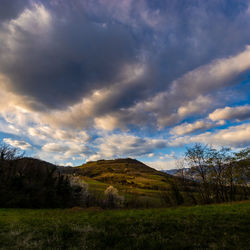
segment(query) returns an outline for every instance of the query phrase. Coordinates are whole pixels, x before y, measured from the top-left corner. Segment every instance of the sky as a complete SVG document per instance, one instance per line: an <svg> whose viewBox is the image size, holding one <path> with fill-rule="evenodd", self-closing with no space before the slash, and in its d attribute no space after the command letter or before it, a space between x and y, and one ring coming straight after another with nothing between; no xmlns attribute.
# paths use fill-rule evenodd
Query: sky
<svg viewBox="0 0 250 250"><path fill-rule="evenodd" d="M236 150L250 146L250 0L238 0L116 0L1 0L0 17L0 141L25 151L27 155L61 165L75 166L91 160L122 158L135 158L157 169L170 169L175 167L175 160L184 155L186 148L198 142L218 147L226 146Z"/></svg>

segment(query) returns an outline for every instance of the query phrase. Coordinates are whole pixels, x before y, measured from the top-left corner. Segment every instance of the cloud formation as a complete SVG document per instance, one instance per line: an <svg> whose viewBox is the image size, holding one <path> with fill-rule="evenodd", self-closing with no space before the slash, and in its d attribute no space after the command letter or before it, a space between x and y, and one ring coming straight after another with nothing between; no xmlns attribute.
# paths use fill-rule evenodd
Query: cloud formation
<svg viewBox="0 0 250 250"><path fill-rule="evenodd" d="M132 135L126 134L114 134L112 135L108 135L102 138L99 138L95 141L97 152L96 154L91 156L88 160L107 159L127 157L139 157L153 152L158 149L165 148L167 145L167 141L163 139L144 138Z"/></svg>
<svg viewBox="0 0 250 250"><path fill-rule="evenodd" d="M68 163L73 159L90 159L124 157L152 157L155 161L156 151L162 151L165 155L173 147L198 141L223 145L240 146L247 144L249 119L249 95L246 90L249 86L250 60L250 33L246 32L250 26L250 1L213 0L209 1L185 0L176 1L124 0L76 0L72 1L60 0L15 0L11 1L3 0L1 4L0 18L0 131L10 144L30 148L23 142L30 141L35 154L45 158Z"/></svg>
<svg viewBox="0 0 250 250"><path fill-rule="evenodd" d="M176 135L182 135L191 133L196 131L205 130L210 128L214 126L211 122L202 120L199 120L193 123L184 123L171 129L170 133Z"/></svg>
<svg viewBox="0 0 250 250"><path fill-rule="evenodd" d="M189 136L179 137L175 139L174 139L170 142L169 143L170 146L176 146L183 145L191 143L202 143L220 146L235 147L235 148L239 147L245 147L249 146L250 138L250 124L241 124L243 125L232 126L225 129L219 130L212 132L207 132L197 135L193 136Z"/></svg>
<svg viewBox="0 0 250 250"><path fill-rule="evenodd" d="M12 146L13 147L19 148L23 150L31 149L32 147L29 143L24 141L14 140L10 138L4 138L3 141L8 144Z"/></svg>
<svg viewBox="0 0 250 250"><path fill-rule="evenodd" d="M237 119L235 120L241 121L245 120L250 119L250 105L243 105L245 106L231 107L226 107L221 109L217 109L209 115L209 118L214 121L223 120L232 120Z"/></svg>

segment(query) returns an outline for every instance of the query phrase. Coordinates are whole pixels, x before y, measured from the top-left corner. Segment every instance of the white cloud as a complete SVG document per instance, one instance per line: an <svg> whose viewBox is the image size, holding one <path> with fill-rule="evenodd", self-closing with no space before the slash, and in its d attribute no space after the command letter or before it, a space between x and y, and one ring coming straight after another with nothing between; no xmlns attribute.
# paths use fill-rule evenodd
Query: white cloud
<svg viewBox="0 0 250 250"><path fill-rule="evenodd" d="M10 138L4 138L3 141L8 144L12 146L13 147L19 148L23 150L27 150L32 148L32 146L27 142L19 140L14 140Z"/></svg>
<svg viewBox="0 0 250 250"><path fill-rule="evenodd" d="M236 120L240 121L245 120L250 118L250 105L244 105L246 106L231 107L227 107L219 109L217 109L209 115L209 118L214 121L225 120Z"/></svg>
<svg viewBox="0 0 250 250"><path fill-rule="evenodd" d="M180 146L191 143L196 142L198 142L220 146L238 147L242 147L249 146L250 140L250 124L241 124L243 125L233 126L229 127L225 129L214 131L216 132L208 132L201 134L193 136L189 136L179 137L169 142L169 146Z"/></svg>
<svg viewBox="0 0 250 250"><path fill-rule="evenodd" d="M94 160L106 158L132 157L136 157L146 155L153 153L157 149L165 148L168 142L164 139L139 138L140 137L123 133L124 134L118 134L108 135L98 139L94 142L97 144L97 153L91 156L88 160Z"/></svg>
<svg viewBox="0 0 250 250"><path fill-rule="evenodd" d="M43 151L51 153L56 153L61 154L59 157L67 159L72 157L75 156L80 155L84 156L87 153L89 153L89 149L83 144L80 144L72 142L68 142L62 143L63 142L58 142L56 143L49 143L45 144L42 148Z"/></svg>
<svg viewBox="0 0 250 250"><path fill-rule="evenodd" d="M41 140L48 141L52 140L55 141L55 140L63 142L71 142L84 143L88 141L89 137L86 131L72 130L66 129L68 130L59 129L46 125L36 125L38 126L31 127L27 130L30 136Z"/></svg>
<svg viewBox="0 0 250 250"><path fill-rule="evenodd" d="M153 161L147 162L145 161L144 163L149 166L158 170L168 170L176 168L176 161L175 159L171 159L169 160L157 161Z"/></svg>
<svg viewBox="0 0 250 250"><path fill-rule="evenodd" d="M49 144L45 144L42 149L47 152L54 152L61 153L66 151L70 149L69 148L67 145L65 145L54 143L47 143Z"/></svg>
<svg viewBox="0 0 250 250"><path fill-rule="evenodd" d="M193 123L184 123L178 126L176 126L170 130L170 133L176 135L182 135L187 134L200 130L205 130L210 128L216 125L212 123L207 121L201 120L199 120Z"/></svg>
<svg viewBox="0 0 250 250"><path fill-rule="evenodd" d="M73 167L72 166L74 165L70 162L68 162L64 165L67 166Z"/></svg>
<svg viewBox="0 0 250 250"><path fill-rule="evenodd" d="M184 106L179 107L177 112L179 117L182 118L189 116L193 114L197 114L203 113L209 108L210 108L213 103L214 99L213 101L212 98L207 96L198 96L197 98L191 101L190 101Z"/></svg>
<svg viewBox="0 0 250 250"><path fill-rule="evenodd" d="M99 117L95 118L94 120L96 127L96 128L105 130L110 131L114 130L114 129L119 127L119 123L117 118L113 116L109 115L105 115L107 116Z"/></svg>
<svg viewBox="0 0 250 250"><path fill-rule="evenodd" d="M37 148L40 154L52 159L65 160L86 158L93 159L134 156L154 157L158 154L153 151L168 146L199 141L209 143L235 146L248 144L249 136L248 124L193 136L187 134L223 124L224 120L237 120L242 121L248 119L250 114L250 106L216 108L220 105L228 105L230 97L220 100L217 95L220 90L222 97L224 88L237 84L242 75L250 68L250 45L237 54L233 54L250 41L247 29L249 16L244 17L244 11L231 22L225 13L213 13L208 4L203 3L198 9L185 7L180 11L174 3L166 9L152 6L145 1L117 0L85 0L63 5L64 1L53 1L47 5L33 4L14 19L1 23L0 36L0 58L1 62L0 85L0 131L28 137ZM164 127L169 126L172 136L170 144L164 139L143 138L129 134L130 125L137 125L138 131L152 126L164 130L155 132L165 133ZM66 72L72 73L72 68L81 70L84 76L79 78L74 76L68 80ZM179 123L192 115L199 120L193 123ZM30 147L23 141L8 141L20 147ZM110 135L117 127L128 133ZM93 142L90 136L92 133L101 137ZM216 46L221 37L229 42ZM213 24L220 20L219 30L224 34L217 33L217 26ZM210 25L212 18L213 22L207 32L200 28ZM114 60L107 60L112 54L120 56ZM75 10L83 16L75 19ZM108 51L99 57L97 51ZM145 29L152 30L145 37ZM93 40L86 49L80 49ZM164 160L169 158L165 155L159 155ZM72 78L75 83L74 87L70 85ZM184 25L189 32L183 32ZM223 45L230 46L224 51ZM104 68L110 62L112 66ZM242 96L236 96L237 102ZM120 41L124 41L125 45L121 45ZM79 6L84 6L84 12ZM62 47L57 45L62 41ZM227 53L233 53L229 58ZM170 129L175 124L180 125ZM103 19L102 23L96 22Z"/></svg>
<svg viewBox="0 0 250 250"><path fill-rule="evenodd" d="M48 31L51 21L52 18L48 10L41 4L41 5L37 4L33 4L33 8L31 9L25 9L18 18L11 21L10 20L9 27L10 31L11 29L13 36L17 30L21 28L21 29L37 34L42 34L40 33L44 30Z"/></svg>
<svg viewBox="0 0 250 250"><path fill-rule="evenodd" d="M202 114L216 105L216 101L208 97L208 94L230 85L237 83L237 79L241 74L250 69L250 46L246 46L244 51L234 56L213 61L209 64L200 67L187 73L183 76L172 82L170 89L157 94L152 98L136 104L133 110L133 115L136 116L137 109L141 113L142 111L152 113L157 117L159 127L162 127L173 124L180 121L184 117L193 114Z"/></svg>

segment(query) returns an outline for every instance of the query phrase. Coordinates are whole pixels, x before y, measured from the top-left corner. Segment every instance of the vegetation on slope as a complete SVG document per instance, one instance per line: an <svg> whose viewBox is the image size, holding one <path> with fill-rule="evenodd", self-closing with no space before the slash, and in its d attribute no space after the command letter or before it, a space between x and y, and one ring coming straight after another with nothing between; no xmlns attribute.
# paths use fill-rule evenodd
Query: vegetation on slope
<svg viewBox="0 0 250 250"><path fill-rule="evenodd" d="M116 187L125 198L124 207L163 207L167 206L165 198L165 193L172 189L173 182L181 184L179 178L163 173L152 168L137 160L128 158L129 159L102 160L86 163L79 167L72 169L71 167L70 171L74 171L74 175L80 175L82 180L89 184L89 190L97 194L99 191L99 195L103 194L108 185ZM175 204L176 204L175 198L170 202ZM194 185L194 183L189 182L189 185Z"/></svg>
<svg viewBox="0 0 250 250"><path fill-rule="evenodd" d="M242 202L240 203L187 207L181 207L174 209L121 210L80 210L76 209L54 210L0 209L0 249L8 250L23 249L249 249L250 241L249 235L250 229L250 202Z"/></svg>
<svg viewBox="0 0 250 250"><path fill-rule="evenodd" d="M79 167L80 171L82 175L86 176L98 181L111 184L118 184L136 188L163 190L167 188L169 180L174 178L166 174L156 170L148 166L137 160L128 158L128 159L102 160L94 162L89 162Z"/></svg>

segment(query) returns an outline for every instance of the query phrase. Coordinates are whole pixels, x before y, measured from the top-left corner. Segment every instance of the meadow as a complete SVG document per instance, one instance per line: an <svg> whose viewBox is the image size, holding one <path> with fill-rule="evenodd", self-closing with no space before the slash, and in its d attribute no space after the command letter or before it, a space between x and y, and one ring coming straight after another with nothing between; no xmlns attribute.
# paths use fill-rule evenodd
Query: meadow
<svg viewBox="0 0 250 250"><path fill-rule="evenodd" d="M6 250L11 249L101 249L249 249L250 243L250 201L245 202L227 203L216 205L152 209L139 209L103 210L99 208L94 208L82 209L78 208L66 209L0 209L0 249Z"/></svg>

